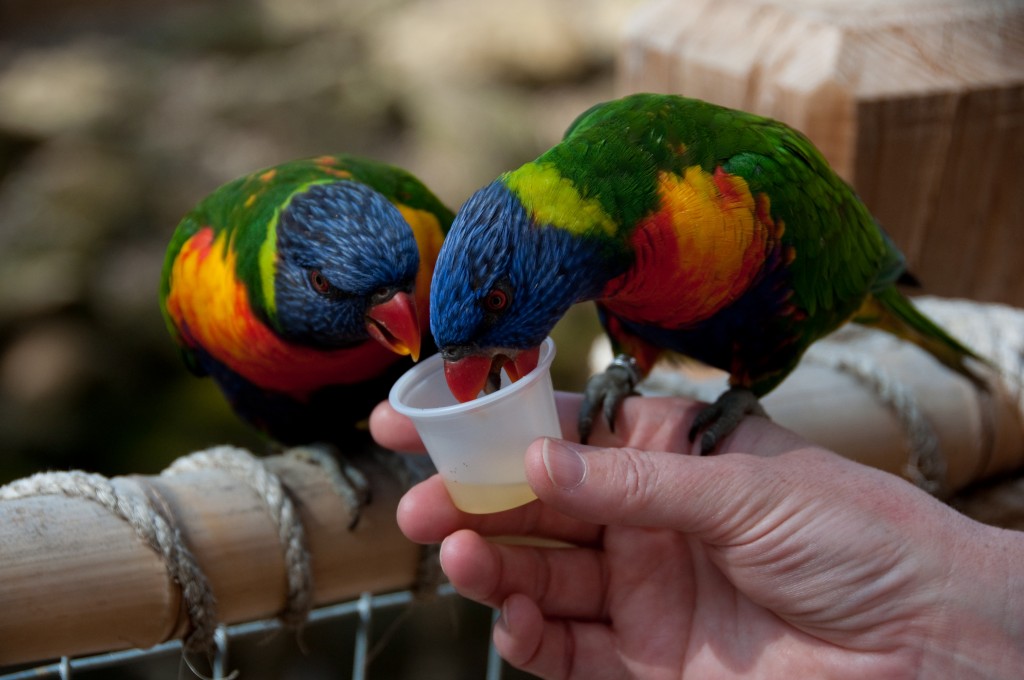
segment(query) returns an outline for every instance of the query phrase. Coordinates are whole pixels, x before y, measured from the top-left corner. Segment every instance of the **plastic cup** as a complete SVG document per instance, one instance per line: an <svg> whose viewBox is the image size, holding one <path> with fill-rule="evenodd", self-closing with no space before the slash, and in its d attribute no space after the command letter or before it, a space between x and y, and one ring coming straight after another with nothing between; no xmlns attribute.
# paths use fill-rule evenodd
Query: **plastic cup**
<svg viewBox="0 0 1024 680"><path fill-rule="evenodd" d="M547 337L541 348L537 368L512 384L503 372L500 390L465 403L459 403L451 393L444 377L442 357L436 355L424 360L403 375L394 385L390 393L390 402L395 409L412 420L455 505L463 511L471 513L491 513L523 505L536 498L526 481L524 457L528 445L540 436L562 437L549 369L555 354L554 341Z"/></svg>

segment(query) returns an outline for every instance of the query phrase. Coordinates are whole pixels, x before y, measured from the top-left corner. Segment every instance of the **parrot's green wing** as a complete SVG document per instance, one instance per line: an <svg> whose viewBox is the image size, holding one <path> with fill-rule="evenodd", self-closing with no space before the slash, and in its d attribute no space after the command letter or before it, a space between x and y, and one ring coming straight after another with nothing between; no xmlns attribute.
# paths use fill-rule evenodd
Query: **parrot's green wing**
<svg viewBox="0 0 1024 680"><path fill-rule="evenodd" d="M694 165L711 174L718 168L745 180L751 193L767 197L772 219L783 227L782 241L795 256L789 266L796 301L821 327L806 330L818 336L847 319L869 291L886 288L904 271L904 260L848 185L832 171L823 157L803 134L777 121L691 99L653 95L641 95L594 106L578 117L568 129L565 141L537 160L555 162L562 173L600 198L608 210L623 216L622 227L627 230L659 205L655 173L668 171L680 175ZM607 170L578 160L589 157L614 159ZM614 144L614 153L596 148Z"/></svg>
<svg viewBox="0 0 1024 680"><path fill-rule="evenodd" d="M759 128L764 132L742 151L731 155L724 149L722 168L746 179L752 192L764 194L770 201L772 216L783 225L783 242L792 248L793 258L789 266L796 301L810 317L820 319L820 328L807 328L813 335L820 335L847 319L868 292L886 287L898 278L904 269L903 259L849 186L830 170L824 160L805 137L792 129L769 121L762 121Z"/></svg>

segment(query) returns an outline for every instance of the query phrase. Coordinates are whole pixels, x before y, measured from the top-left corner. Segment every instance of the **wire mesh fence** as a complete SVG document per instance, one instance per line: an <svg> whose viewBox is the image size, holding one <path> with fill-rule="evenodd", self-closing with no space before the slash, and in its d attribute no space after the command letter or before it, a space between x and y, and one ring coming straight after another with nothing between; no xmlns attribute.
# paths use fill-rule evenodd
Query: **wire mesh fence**
<svg viewBox="0 0 1024 680"><path fill-rule="evenodd" d="M267 640L288 636L280 619L268 619L218 627L215 636L216 645L209 660L186 659L181 640L173 640L145 649L132 649L74 658L66 657L51 662L15 669L0 668L0 680L33 680L41 678L78 679L109 677L113 674L134 678L199 677L215 680L272 677L305 678L350 678L354 680L371 680L375 678L485 678L489 680L518 677L516 672L505 668L493 645L487 643L487 619L481 620L483 611L472 612L453 627L446 661L435 659L421 665L407 657L416 653L397 634L409 621L406 616L421 604L410 590L376 595L364 592L358 599L313 609L307 623L291 643L293 662L277 659L277 668L265 667L258 652L247 662L235 652L247 641L255 641L255 648L264 648L262 656L277 655L277 650L267 649ZM329 647L332 658L348 660L349 675L343 662L328 666L316 662L303 664L302 660L319 656L304 638L316 629L325 629L316 641L317 647ZM424 606L466 605L446 583ZM426 613L427 626L436 628L438 619L446 618L441 612ZM459 630L460 624L473 628L470 636ZM392 656L406 657L397 667ZM416 625L410 625L407 634L415 634Z"/></svg>

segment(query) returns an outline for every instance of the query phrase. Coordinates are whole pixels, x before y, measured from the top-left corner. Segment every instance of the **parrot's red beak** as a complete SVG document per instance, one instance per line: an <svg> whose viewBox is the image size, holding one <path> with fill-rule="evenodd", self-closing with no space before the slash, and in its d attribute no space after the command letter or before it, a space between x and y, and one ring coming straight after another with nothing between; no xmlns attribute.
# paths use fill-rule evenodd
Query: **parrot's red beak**
<svg viewBox="0 0 1024 680"><path fill-rule="evenodd" d="M403 355L411 355L414 361L418 360L421 346L421 335L415 302L410 294L403 292L398 292L389 299L369 308L366 315L366 328L372 338L394 352Z"/></svg>
<svg viewBox="0 0 1024 680"><path fill-rule="evenodd" d="M460 402L465 402L475 399L485 389L491 373L492 357L483 355L469 356L457 360L444 362L444 369L446 381L454 397Z"/></svg>
<svg viewBox="0 0 1024 680"><path fill-rule="evenodd" d="M511 381L515 382L534 370L537 366L539 361L540 346L518 352L513 359L504 363L504 368Z"/></svg>
<svg viewBox="0 0 1024 680"><path fill-rule="evenodd" d="M503 367L511 380L515 382L535 369L539 360L540 346L516 352L512 357L504 353L472 355L455 360L445 360L444 368L446 381L452 394L460 402L466 402L477 398L481 392L490 393L498 389L500 382L500 372Z"/></svg>

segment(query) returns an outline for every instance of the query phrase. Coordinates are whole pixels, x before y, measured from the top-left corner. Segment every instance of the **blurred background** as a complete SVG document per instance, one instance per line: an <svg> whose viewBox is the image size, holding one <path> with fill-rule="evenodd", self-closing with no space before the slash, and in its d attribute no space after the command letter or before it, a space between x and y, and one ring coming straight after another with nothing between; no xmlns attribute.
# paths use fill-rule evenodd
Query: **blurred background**
<svg viewBox="0 0 1024 680"><path fill-rule="evenodd" d="M576 115L595 102L612 97L617 35L637 0L525 0L511 12L497 4L457 0L331 0L127 1L4 0L0 5L0 483L42 469L82 468L109 474L156 472L177 456L219 441L260 448L264 444L234 419L210 380L197 380L185 371L165 330L157 305L157 289L165 246L181 215L220 184L262 167L305 156L341 152L366 155L410 169L454 209L477 188L553 144ZM555 383L566 388L578 384L570 337L589 338L597 324L589 307L570 318Z"/></svg>
<svg viewBox="0 0 1024 680"><path fill-rule="evenodd" d="M234 177L296 158L343 152L373 157L411 170L453 209L499 173L522 164L556 142L575 116L593 104L633 90L675 91L780 118L808 133L841 174L852 182L904 251L929 293L1024 305L1018 241L1024 206L1020 183L1024 145L1024 12L1019 0L748 0L522 0L512 4L465 0L91 0L0 0L0 484L39 470L78 468L110 475L157 472L190 451L226 441L261 452L266 443L236 420L212 383L187 373L163 325L156 299L165 247L178 221L198 200ZM374 665L372 678L481 678L490 612L451 599L418 606ZM351 666L347 623L307 631L304 655L294 635L232 644L232 663L248 678L332 678ZM590 305L574 310L556 327L555 387L574 390L583 384L597 319ZM123 669L118 677L189 677L176 658ZM385 629L398 613L378 618Z"/></svg>

